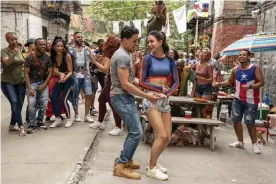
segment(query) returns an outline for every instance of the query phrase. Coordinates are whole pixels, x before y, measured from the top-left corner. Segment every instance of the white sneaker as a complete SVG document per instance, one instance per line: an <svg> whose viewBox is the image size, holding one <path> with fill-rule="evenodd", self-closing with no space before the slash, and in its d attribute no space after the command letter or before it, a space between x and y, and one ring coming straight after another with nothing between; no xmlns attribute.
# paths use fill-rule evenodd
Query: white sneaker
<svg viewBox="0 0 276 184"><path fill-rule="evenodd" d="M48 127L53 128L62 126L62 120L60 118L56 118L56 120Z"/></svg>
<svg viewBox="0 0 276 184"><path fill-rule="evenodd" d="M71 127L73 123L71 119L68 119L66 122L65 126L64 127L66 128Z"/></svg>
<svg viewBox="0 0 276 184"><path fill-rule="evenodd" d="M105 123L103 122L101 123L97 121L95 122L90 124L89 127L95 129L100 128L102 130L106 129L105 128Z"/></svg>
<svg viewBox="0 0 276 184"><path fill-rule="evenodd" d="M168 176L169 175L165 174L158 169L156 165L153 169L150 169L149 165L146 170L146 176L149 177L164 181L167 180L168 180Z"/></svg>
<svg viewBox="0 0 276 184"><path fill-rule="evenodd" d="M85 116L84 118L84 122L93 123L95 121L89 116Z"/></svg>
<svg viewBox="0 0 276 184"><path fill-rule="evenodd" d="M119 136L123 135L123 132L120 128L116 127L108 133L110 134L108 135L115 136Z"/></svg>
<svg viewBox="0 0 276 184"><path fill-rule="evenodd" d="M259 145L256 143L254 143L253 146L253 152L256 154L260 154L261 152Z"/></svg>
<svg viewBox="0 0 276 184"><path fill-rule="evenodd" d="M163 167L159 164L157 164L157 167L161 172L166 173L167 173L167 169Z"/></svg>
<svg viewBox="0 0 276 184"><path fill-rule="evenodd" d="M241 141L237 141L228 145L230 146L228 147L237 148L244 148L244 143L240 142Z"/></svg>
<svg viewBox="0 0 276 184"><path fill-rule="evenodd" d="M96 116L94 115L98 114L98 111L94 108L92 109L90 109L90 115L92 116Z"/></svg>
<svg viewBox="0 0 276 184"><path fill-rule="evenodd" d="M157 169L159 169L161 172L166 173L167 173L167 169L163 167L159 164L156 165ZM149 163L148 161L148 165L149 167Z"/></svg>
<svg viewBox="0 0 276 184"><path fill-rule="evenodd" d="M78 116L80 115L76 115L75 118L75 120L73 121L77 122L81 122L82 121L80 117Z"/></svg>

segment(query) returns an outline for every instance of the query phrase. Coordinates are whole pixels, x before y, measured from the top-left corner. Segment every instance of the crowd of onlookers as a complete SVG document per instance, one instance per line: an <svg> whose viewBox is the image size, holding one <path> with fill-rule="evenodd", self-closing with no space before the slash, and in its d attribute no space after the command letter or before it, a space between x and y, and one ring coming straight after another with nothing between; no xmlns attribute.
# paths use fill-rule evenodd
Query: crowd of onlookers
<svg viewBox="0 0 276 184"><path fill-rule="evenodd" d="M106 112L106 107L102 105L98 108L94 106L95 99L98 88L98 83L104 89L109 80L109 64L104 64L107 52L114 52L120 47L120 40L114 36L110 36L107 40L100 39L90 45L82 39L82 33L78 32L74 33L74 42L68 45L64 41L61 37L57 37L53 40L35 39L28 39L24 47L18 43L16 34L10 32L5 35L9 46L1 50L1 59L3 66L2 81L2 91L11 103L12 115L10 125L10 131L20 131L20 135L25 135L21 115L20 115L26 92L28 104L25 115L25 120L28 126L27 133L34 133L37 129L42 128L46 129L47 127L44 123L55 119L50 126L52 128L60 126L65 122L65 127L70 127L73 123L82 121L78 111L78 105L84 102L85 110L84 122L92 123L90 128L97 127L104 128L103 120L105 113L99 114L99 121L93 123L92 116L98 114L97 109L104 109L101 111ZM199 87L190 94L193 97L197 91L199 96L209 99L212 91L211 82L204 80L200 81L197 74L211 75L216 79L220 79L221 64L219 54L213 59L211 59L211 53L209 49L198 50L194 53L188 55L184 52L171 49L168 55L175 60L177 66L180 83L180 87L173 95L185 96L188 95L188 83L194 84L195 79L199 79L197 85L201 85L201 93ZM134 76L139 79L140 67L145 55L145 51L137 51L132 54L134 69ZM116 126L110 133L112 135L122 135L120 119L115 116ZM75 116L71 121L69 100L72 104ZM199 68L197 64L201 58L206 61L206 65ZM107 99L106 94L105 97L98 100ZM19 127L14 126L17 122ZM109 94L109 90L105 93Z"/></svg>
<svg viewBox="0 0 276 184"><path fill-rule="evenodd" d="M12 118L11 116L9 131L19 131L20 136L26 136L23 124L23 120L21 112L26 94L28 103L26 111L25 122L27 125L27 133L35 133L39 128L47 129L45 122L51 122L53 115L55 117L49 128L54 128L60 126L65 122L65 127L70 127L73 123L82 121L78 111L79 104L84 100L85 106L85 111L84 122L93 123L92 116L99 114L94 105L95 98L99 83L103 90L106 82L106 72L101 71L95 64L91 64L93 59L100 63L103 62L103 50L105 42L102 38L98 40L93 47L86 46L82 38L82 33L78 32L74 33L74 43L68 46L63 39L57 36L54 40L45 40L40 38L34 39L29 39L25 45L19 44L17 35L13 32L9 32L4 36L9 45L1 50L1 61L3 69L1 76L1 88L3 93L7 98L11 104ZM73 107L75 117L71 119L70 107L67 101L70 101ZM106 43L106 50L110 49L111 46ZM117 47L121 43L118 41Z"/></svg>

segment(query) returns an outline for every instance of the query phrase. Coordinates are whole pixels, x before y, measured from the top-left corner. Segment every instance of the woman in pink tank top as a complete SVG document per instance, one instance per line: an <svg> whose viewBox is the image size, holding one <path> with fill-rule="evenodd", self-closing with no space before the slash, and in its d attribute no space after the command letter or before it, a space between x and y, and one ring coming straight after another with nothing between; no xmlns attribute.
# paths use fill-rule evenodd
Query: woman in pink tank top
<svg viewBox="0 0 276 184"><path fill-rule="evenodd" d="M193 93L191 94L195 94L194 96L204 99L209 100L211 100L212 91L213 73L213 69L211 65L210 66L209 61L211 57L211 53L209 49L207 48L208 49L203 49L199 54L199 63L196 64L196 71L195 69L196 77L196 84L193 90ZM203 108L201 108L201 115L203 118L207 118L206 111L207 106Z"/></svg>

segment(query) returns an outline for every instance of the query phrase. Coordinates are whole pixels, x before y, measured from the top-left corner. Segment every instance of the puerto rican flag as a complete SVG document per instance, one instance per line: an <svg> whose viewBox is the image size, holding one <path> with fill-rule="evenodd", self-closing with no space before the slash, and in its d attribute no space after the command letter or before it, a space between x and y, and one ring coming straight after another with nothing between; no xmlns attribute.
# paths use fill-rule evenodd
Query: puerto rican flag
<svg viewBox="0 0 276 184"><path fill-rule="evenodd" d="M246 90L241 86L246 85L252 85L258 82L255 77L255 73L256 65L252 64L251 64L249 68L246 70L242 70L239 65L236 71L236 75L235 86L235 98L239 99L240 101L245 102L249 104L254 104L258 105L260 101L259 97L260 93L260 90L258 89L250 89Z"/></svg>

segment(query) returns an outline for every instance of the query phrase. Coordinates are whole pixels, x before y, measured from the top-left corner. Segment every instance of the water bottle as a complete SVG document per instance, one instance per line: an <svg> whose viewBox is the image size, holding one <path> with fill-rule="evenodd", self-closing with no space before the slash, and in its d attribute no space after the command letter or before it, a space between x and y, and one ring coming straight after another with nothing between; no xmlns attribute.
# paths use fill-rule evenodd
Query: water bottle
<svg viewBox="0 0 276 184"><path fill-rule="evenodd" d="M270 105L270 101L268 93L265 93L264 96L264 102L266 105Z"/></svg>

